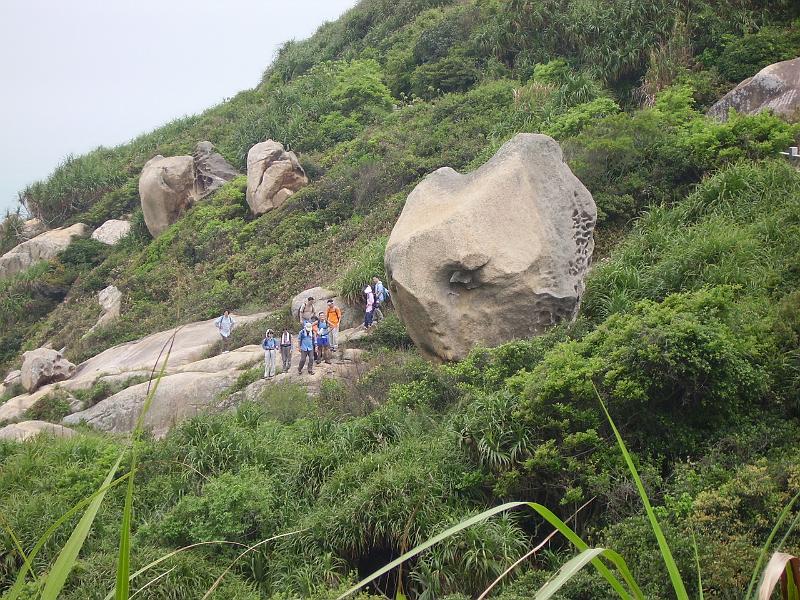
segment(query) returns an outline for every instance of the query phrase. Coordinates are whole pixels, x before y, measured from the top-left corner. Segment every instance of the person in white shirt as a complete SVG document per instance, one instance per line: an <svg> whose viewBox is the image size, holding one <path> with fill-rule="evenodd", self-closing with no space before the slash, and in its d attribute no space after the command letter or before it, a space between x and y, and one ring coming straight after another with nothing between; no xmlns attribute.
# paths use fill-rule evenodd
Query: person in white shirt
<svg viewBox="0 0 800 600"><path fill-rule="evenodd" d="M229 310L225 310L222 316L219 317L215 322L215 326L217 327L222 338L223 346L223 353L229 352L231 335L236 322L231 315Z"/></svg>

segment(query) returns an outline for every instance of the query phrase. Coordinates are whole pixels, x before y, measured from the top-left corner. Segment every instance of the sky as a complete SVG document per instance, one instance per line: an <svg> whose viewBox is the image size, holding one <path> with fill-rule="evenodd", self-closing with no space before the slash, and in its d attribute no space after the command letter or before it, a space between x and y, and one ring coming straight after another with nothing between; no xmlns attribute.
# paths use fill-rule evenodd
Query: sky
<svg viewBox="0 0 800 600"><path fill-rule="evenodd" d="M30 183L46 177L69 154L79 155L100 145L115 146L178 117L198 113L243 90L255 87L283 41L307 38L324 22L333 20L355 4L355 0L164 0L0 0L0 216L16 205L17 193Z"/></svg>

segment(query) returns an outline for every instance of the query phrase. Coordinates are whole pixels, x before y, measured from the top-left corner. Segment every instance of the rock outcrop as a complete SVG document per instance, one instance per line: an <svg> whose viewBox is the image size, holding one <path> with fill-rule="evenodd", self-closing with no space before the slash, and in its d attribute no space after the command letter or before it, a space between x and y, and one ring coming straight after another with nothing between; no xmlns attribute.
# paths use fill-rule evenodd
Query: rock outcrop
<svg viewBox="0 0 800 600"><path fill-rule="evenodd" d="M105 222L92 233L91 238L107 245L115 245L130 233L131 227L131 223L127 220L112 219Z"/></svg>
<svg viewBox="0 0 800 600"><path fill-rule="evenodd" d="M246 200L252 211L257 216L279 207L295 192L308 184L308 179L294 152L285 150L282 144L271 139L253 146L249 151L247 157L247 187Z"/></svg>
<svg viewBox="0 0 800 600"><path fill-rule="evenodd" d="M119 317L121 312L122 294L118 288L113 285L109 285L98 293L98 303L103 311L95 325L89 331L93 331L101 327L108 325Z"/></svg>
<svg viewBox="0 0 800 600"><path fill-rule="evenodd" d="M767 109L784 118L795 119L799 117L800 101L800 57L767 66L754 76L742 82L709 109L708 115L721 120L727 120L729 108L732 108L741 113L753 115Z"/></svg>
<svg viewBox="0 0 800 600"><path fill-rule="evenodd" d="M28 219L24 221L21 236L22 240L28 240L48 231L46 226L39 218L35 218Z"/></svg>
<svg viewBox="0 0 800 600"><path fill-rule="evenodd" d="M201 412L207 407L212 405L218 394L235 382L239 374L235 369L218 373L204 373L198 372L180 373L166 376L161 379L149 410L144 419L145 426L157 437L162 437L175 425ZM89 409L71 414L64 418L63 423L69 425L84 422L103 431L125 433L133 431L148 392L148 383L142 383L128 388L101 401Z"/></svg>
<svg viewBox="0 0 800 600"><path fill-rule="evenodd" d="M146 226L153 237L157 237L173 223L196 201L204 197L238 174L236 170L214 151L211 142L199 142L193 156L183 156L165 157L158 155L147 162L142 171L139 182L139 192Z"/></svg>
<svg viewBox="0 0 800 600"><path fill-rule="evenodd" d="M317 287L305 290L294 297L291 303L291 308L293 319L298 323L297 327L299 331L299 321L297 318L298 311L307 298L312 297L315 299L314 304L316 312L325 312L327 309L327 299L333 299L335 303L342 311L342 320L340 324L340 330L348 329L356 326L363 322L364 315L363 308L352 305L347 302L333 290L321 287Z"/></svg>
<svg viewBox="0 0 800 600"><path fill-rule="evenodd" d="M76 369L75 365L64 358L60 352L46 348L40 348L24 353L20 379L23 389L30 393L46 384L67 379L73 375Z"/></svg>
<svg viewBox="0 0 800 600"><path fill-rule="evenodd" d="M44 434L55 437L71 437L75 435L75 431L64 426L43 421L31 420L13 424L0 428L0 440L5 440L24 441L34 437L40 434Z"/></svg>
<svg viewBox="0 0 800 600"><path fill-rule="evenodd" d="M385 259L394 304L416 345L427 355L445 360L461 359L477 344L492 346L514 339L538 335L559 321L573 319L577 313L592 255L596 207L591 195L563 161L561 149L553 139L539 134L519 134L509 141L485 164L467 175L444 167L427 176L411 193L388 241Z"/></svg>
<svg viewBox="0 0 800 600"><path fill-rule="evenodd" d="M84 223L78 223L69 227L61 228L48 231L21 243L0 257L0 278L14 275L27 269L41 261L52 259L59 253L65 250L76 237L85 237L89 232L89 228Z"/></svg>
<svg viewBox="0 0 800 600"><path fill-rule="evenodd" d="M195 199L195 176L193 158L188 156L165 157L158 155L145 164L140 176L139 191L146 226L153 237L157 237L179 218L191 206Z"/></svg>
<svg viewBox="0 0 800 600"><path fill-rule="evenodd" d="M239 175L238 171L224 159L221 154L216 152L212 143L208 141L201 141L196 146L193 156L196 173L196 181L199 198L209 194Z"/></svg>

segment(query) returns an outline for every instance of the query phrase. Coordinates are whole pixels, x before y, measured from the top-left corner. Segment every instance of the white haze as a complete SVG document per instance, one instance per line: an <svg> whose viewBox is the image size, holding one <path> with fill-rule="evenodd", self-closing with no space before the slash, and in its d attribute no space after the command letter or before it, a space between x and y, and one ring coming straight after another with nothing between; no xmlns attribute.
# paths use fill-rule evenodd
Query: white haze
<svg viewBox="0 0 800 600"><path fill-rule="evenodd" d="M0 76L3 82L0 97L0 215L16 205L17 192L33 181L45 178L68 154L81 154L100 145L115 146L173 119L197 113L242 90L254 87L284 40L308 38L322 22L333 20L354 4L356 0L295 0L291 2L244 0L0 0Z"/></svg>

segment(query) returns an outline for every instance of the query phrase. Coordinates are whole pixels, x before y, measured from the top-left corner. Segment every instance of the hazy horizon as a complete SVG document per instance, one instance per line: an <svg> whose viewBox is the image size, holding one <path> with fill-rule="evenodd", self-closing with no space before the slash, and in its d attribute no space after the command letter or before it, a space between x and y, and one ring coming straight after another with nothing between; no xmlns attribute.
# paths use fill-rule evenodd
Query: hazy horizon
<svg viewBox="0 0 800 600"><path fill-rule="evenodd" d="M125 1L82 0L64 4L51 0L9 0L0 7L0 63L6 76L6 93L0 99L0 129L3 133L0 149L0 214L17 206L17 193L30 183L47 177L68 154L79 155L100 146L114 147L180 117L198 113L257 84L279 46L287 40L308 38L323 22L333 20L354 4L356 0L297 0L290 4L257 2L253 0L230 0L224 4L211 0Z"/></svg>

